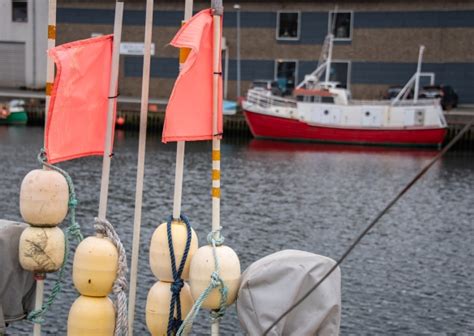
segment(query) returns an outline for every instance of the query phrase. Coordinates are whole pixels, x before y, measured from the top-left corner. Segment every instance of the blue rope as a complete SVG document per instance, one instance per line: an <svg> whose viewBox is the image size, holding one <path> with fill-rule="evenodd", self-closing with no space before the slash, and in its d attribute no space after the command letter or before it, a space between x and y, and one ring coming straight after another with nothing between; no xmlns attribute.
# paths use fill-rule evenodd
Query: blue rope
<svg viewBox="0 0 474 336"><path fill-rule="evenodd" d="M69 200L68 204L70 217L70 223L65 232L65 247L64 260L58 273L58 277L52 289L51 293L40 309L32 311L28 315L27 319L37 324L42 324L44 321L43 316L50 307L53 304L61 290L66 266L69 255L69 241L70 237L74 237L79 242L83 240L83 236L81 232L80 227L76 220L76 211L77 201L73 181L66 171L47 163L46 151L42 148L37 158L40 164L58 172L64 176L67 182L69 191Z"/></svg>
<svg viewBox="0 0 474 336"><path fill-rule="evenodd" d="M171 267L173 278L173 282L171 286L172 298L171 296L167 334L169 336L173 336L180 327L182 323L181 309L180 292L184 285L184 281L181 277L186 262L190 247L191 241L191 226L187 217L183 215L180 216L181 221L185 223L187 232L187 236L186 243L182 258L178 269L176 269L176 260L173 245L171 225L174 217L170 216L167 222L167 231L168 245L170 253ZM177 312L177 317L174 318L175 305Z"/></svg>
<svg viewBox="0 0 474 336"><path fill-rule="evenodd" d="M190 312L180 327L176 335L181 336L190 332L194 321L200 310L202 305L213 289L219 287L220 295L220 305L218 310L211 311L211 320L219 320L224 316L227 306L228 288L220 276L220 265L216 250L216 247L222 245L224 241L224 237L219 234L220 228L219 229L210 233L207 238L210 245L212 245L215 264L215 269L210 278L210 282L208 286L201 294L195 302Z"/></svg>

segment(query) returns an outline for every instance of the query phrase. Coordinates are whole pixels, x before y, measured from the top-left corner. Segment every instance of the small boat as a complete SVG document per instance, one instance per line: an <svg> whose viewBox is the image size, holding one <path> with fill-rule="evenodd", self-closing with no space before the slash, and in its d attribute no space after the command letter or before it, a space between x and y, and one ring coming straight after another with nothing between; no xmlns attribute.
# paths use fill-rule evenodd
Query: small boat
<svg viewBox="0 0 474 336"><path fill-rule="evenodd" d="M22 100L14 99L16 100L12 100L5 104L0 104L0 125L25 125L28 119L27 114L24 108L25 102Z"/></svg>
<svg viewBox="0 0 474 336"><path fill-rule="evenodd" d="M420 47L417 71L393 100L363 101L352 100L350 91L329 79L331 64L333 36L329 34L326 38L317 69L303 80L295 89L291 97L276 96L272 91L256 87L249 90L243 104L244 115L252 133L257 138L261 138L359 144L382 145L440 146L445 138L447 125L439 99L418 99L420 77L428 77L434 82L434 73L421 73L421 65L424 47ZM414 94L412 100L408 98L413 88ZM319 80L325 72L325 81Z"/></svg>

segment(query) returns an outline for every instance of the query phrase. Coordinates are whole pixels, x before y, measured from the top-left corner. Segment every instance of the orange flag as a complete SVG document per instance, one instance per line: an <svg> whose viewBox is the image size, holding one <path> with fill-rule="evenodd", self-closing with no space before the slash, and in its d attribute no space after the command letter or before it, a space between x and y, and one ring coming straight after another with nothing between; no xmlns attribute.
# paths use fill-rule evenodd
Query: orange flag
<svg viewBox="0 0 474 336"><path fill-rule="evenodd" d="M181 71L175 83L166 111L162 140L165 143L169 141L211 140L213 136L212 124L213 118L213 92L212 88L213 78L213 21L211 8L200 12L191 18L178 32L170 44L178 48L190 48L191 51L186 60L181 66ZM222 77L221 75L218 84L219 109L218 114L218 134L222 133ZM222 46L218 45L219 51ZM219 66L221 63L219 58Z"/></svg>
<svg viewBox="0 0 474 336"><path fill-rule="evenodd" d="M57 69L54 85L52 89L45 133L45 146L49 163L54 163L90 155L103 155L106 129L110 75L111 71L112 47L113 35L109 35L68 43L51 49L47 52L54 59Z"/></svg>

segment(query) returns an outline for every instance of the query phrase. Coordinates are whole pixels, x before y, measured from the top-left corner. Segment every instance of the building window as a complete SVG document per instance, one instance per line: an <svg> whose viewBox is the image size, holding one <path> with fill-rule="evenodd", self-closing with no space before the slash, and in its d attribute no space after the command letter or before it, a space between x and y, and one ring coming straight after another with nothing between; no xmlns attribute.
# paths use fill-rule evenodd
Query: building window
<svg viewBox="0 0 474 336"><path fill-rule="evenodd" d="M334 40L352 40L352 19L353 17L352 12L329 12L329 24L328 31L331 31L334 36Z"/></svg>
<svg viewBox="0 0 474 336"><path fill-rule="evenodd" d="M15 22L27 22L28 20L28 1L26 0L12 0L12 21Z"/></svg>
<svg viewBox="0 0 474 336"><path fill-rule="evenodd" d="M349 61L332 61L331 64L330 75L329 80L334 82L338 82L340 87L348 89L350 88L350 79L351 65Z"/></svg>
<svg viewBox="0 0 474 336"><path fill-rule="evenodd" d="M277 40L299 40L300 30L300 12L287 12L279 11L277 14L277 30L276 34Z"/></svg>
<svg viewBox="0 0 474 336"><path fill-rule="evenodd" d="M291 94L296 84L297 79L297 75L298 61L294 60L275 60L275 78L281 91L283 95L287 95Z"/></svg>

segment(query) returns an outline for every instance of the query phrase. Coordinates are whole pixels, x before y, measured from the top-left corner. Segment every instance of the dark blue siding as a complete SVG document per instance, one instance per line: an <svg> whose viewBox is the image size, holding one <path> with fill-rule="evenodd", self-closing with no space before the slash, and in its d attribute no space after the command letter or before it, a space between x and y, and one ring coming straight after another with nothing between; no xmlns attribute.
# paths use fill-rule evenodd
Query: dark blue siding
<svg viewBox="0 0 474 336"><path fill-rule="evenodd" d="M354 28L425 28L448 27L474 27L474 11L417 11L395 12L354 12ZM68 8L58 8L57 15L58 23L97 24L113 24L114 11L110 9L90 9ZM327 31L328 12L309 12L302 12L301 31L301 43L321 43ZM266 12L255 12L241 11L241 27L246 28L276 28L276 11ZM183 11L154 11L154 26L170 26L175 27L179 25L183 17ZM145 12L140 10L126 10L124 14L124 25L144 25ZM233 10L224 14L224 26L229 27L236 27L236 14Z"/></svg>
<svg viewBox="0 0 474 336"><path fill-rule="evenodd" d="M354 17L354 28L434 28L457 27L474 27L474 11L407 11L403 12L355 12Z"/></svg>

